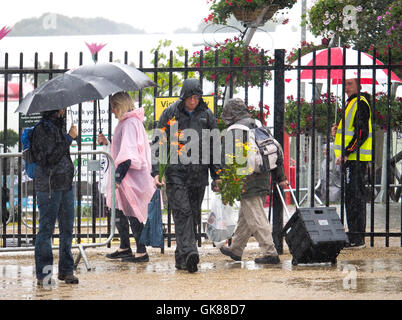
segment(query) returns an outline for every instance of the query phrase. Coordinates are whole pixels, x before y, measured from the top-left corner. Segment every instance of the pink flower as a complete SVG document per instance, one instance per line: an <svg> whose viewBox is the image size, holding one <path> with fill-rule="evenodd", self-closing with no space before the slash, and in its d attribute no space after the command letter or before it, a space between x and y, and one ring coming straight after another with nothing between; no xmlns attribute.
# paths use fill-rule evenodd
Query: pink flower
<svg viewBox="0 0 402 320"><path fill-rule="evenodd" d="M93 56L97 53L104 47L107 45L105 44L99 44L95 43L89 44L86 42L85 43L89 49L91 53L92 57Z"/></svg>
<svg viewBox="0 0 402 320"><path fill-rule="evenodd" d="M6 35L12 30L6 26L4 26L0 31L0 40L6 36Z"/></svg>

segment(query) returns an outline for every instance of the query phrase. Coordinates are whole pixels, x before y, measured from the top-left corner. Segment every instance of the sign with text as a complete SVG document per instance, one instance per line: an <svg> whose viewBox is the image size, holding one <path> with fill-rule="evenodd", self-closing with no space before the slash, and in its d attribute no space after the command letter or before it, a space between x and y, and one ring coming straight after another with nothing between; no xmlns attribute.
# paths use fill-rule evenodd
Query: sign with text
<svg viewBox="0 0 402 320"><path fill-rule="evenodd" d="M178 97L156 97L155 100L155 120L158 121L163 111L172 104L180 98ZM214 112L214 96L203 96L202 98L212 112Z"/></svg>

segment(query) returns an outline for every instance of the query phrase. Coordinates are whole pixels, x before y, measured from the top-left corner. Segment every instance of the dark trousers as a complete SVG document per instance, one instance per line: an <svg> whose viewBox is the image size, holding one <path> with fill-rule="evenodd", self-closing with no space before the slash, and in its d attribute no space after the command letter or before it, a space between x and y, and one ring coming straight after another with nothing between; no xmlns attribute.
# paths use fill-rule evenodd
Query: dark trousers
<svg viewBox="0 0 402 320"><path fill-rule="evenodd" d="M39 211L39 231L36 237L35 244L35 257L36 275L37 279L44 279L50 273L52 273L53 258L52 249L52 238L57 218L58 221L60 242L59 249L59 259L58 270L59 274L68 275L73 274L74 261L71 249L73 236L74 212L74 194L73 189L66 191L52 191L50 195L48 192L37 192L37 199Z"/></svg>
<svg viewBox="0 0 402 320"><path fill-rule="evenodd" d="M118 230L120 238L120 249L126 249L130 248L129 229L130 225L136 244L136 253L145 253L146 249L145 245L139 243L142 231L144 228L144 224L139 222L139 220L135 217L128 217L124 215L123 211L116 209L116 226Z"/></svg>
<svg viewBox="0 0 402 320"><path fill-rule="evenodd" d="M345 205L348 228L349 232L353 233L357 232L362 234L349 234L349 241L352 243L364 243L364 233L366 229L366 197L367 199L365 184L365 175L367 166L367 162L361 161L362 162L354 161L347 161L345 164Z"/></svg>
<svg viewBox="0 0 402 320"><path fill-rule="evenodd" d="M176 242L175 259L177 264L181 264L186 262L186 259L189 253L198 253L195 236L197 224L200 224L201 214L201 207L205 191L205 187L192 187L176 184L167 184L166 190L169 206L172 211L175 228Z"/></svg>

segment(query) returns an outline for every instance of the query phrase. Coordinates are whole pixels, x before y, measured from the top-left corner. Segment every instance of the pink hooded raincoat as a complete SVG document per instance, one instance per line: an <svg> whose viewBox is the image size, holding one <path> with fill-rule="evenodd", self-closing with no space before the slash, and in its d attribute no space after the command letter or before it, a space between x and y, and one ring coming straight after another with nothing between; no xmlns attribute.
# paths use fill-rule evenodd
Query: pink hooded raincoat
<svg viewBox="0 0 402 320"><path fill-rule="evenodd" d="M119 122L115 129L111 146L111 154L115 162L116 168L121 163L131 159L131 165L120 186L116 191L116 209L122 210L126 216L134 216L141 222L146 221L148 214L148 205L155 191L155 188L151 174L151 151L146 132L143 125L144 115L144 109L140 108L126 113ZM109 179L107 198L107 205L111 207L111 187L110 183L111 179Z"/></svg>

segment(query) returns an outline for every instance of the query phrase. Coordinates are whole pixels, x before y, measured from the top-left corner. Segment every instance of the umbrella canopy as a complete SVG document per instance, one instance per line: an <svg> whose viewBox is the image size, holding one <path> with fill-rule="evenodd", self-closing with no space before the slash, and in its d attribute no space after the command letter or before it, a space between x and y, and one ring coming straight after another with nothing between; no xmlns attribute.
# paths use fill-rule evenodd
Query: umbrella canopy
<svg viewBox="0 0 402 320"><path fill-rule="evenodd" d="M315 66L328 66L328 51L331 50L331 55L330 66L342 66L344 58L344 49L340 47L334 47L336 48L324 49L316 51L316 57ZM346 60L345 65L348 66L358 66L358 51L351 49L345 49ZM361 80L361 84L373 84L373 69L361 69L360 78ZM332 84L342 84L343 70L341 69L334 69L330 71L330 79L332 80ZM388 69L376 69L376 84L388 82ZM313 53L311 52L301 57L301 66L313 66ZM300 79L303 81L311 81L313 77L313 69L303 69L300 74ZM373 65L373 56L363 52L361 52L361 61L360 65ZM328 71L323 69L316 69L315 74L316 80L327 80L328 75ZM358 78L358 69L346 69L345 74L346 79L353 78ZM291 79L297 77L295 71L288 71L285 77L287 82L291 81ZM391 81L396 82L401 82L401 80L391 71ZM377 59L376 58L376 65L385 65ZM297 66L298 64L298 60L291 64Z"/></svg>
<svg viewBox="0 0 402 320"><path fill-rule="evenodd" d="M111 94L123 90L115 84L107 80L98 78L99 77L88 76L85 80L75 75L65 73L46 82L39 87L27 94L18 107L15 112L20 112L24 114L28 114L53 110L63 109L69 106L84 102L103 98Z"/></svg>
<svg viewBox="0 0 402 320"><path fill-rule="evenodd" d="M156 84L152 81L144 73L133 67L129 65L117 63L96 63L98 64L85 65L69 71L73 75L80 77L84 79L92 76L99 77L114 83L122 90L119 91L131 91L140 90L152 86L156 86Z"/></svg>

